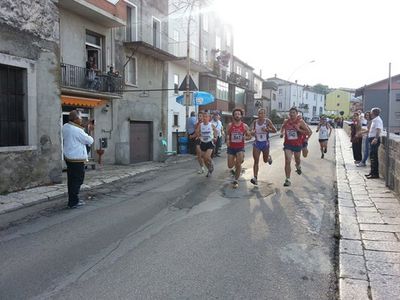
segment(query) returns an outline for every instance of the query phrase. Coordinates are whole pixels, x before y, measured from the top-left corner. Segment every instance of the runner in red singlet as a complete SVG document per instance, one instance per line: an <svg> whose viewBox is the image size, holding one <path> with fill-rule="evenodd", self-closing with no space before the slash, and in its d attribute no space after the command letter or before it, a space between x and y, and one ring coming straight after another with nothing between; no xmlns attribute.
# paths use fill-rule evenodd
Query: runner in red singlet
<svg viewBox="0 0 400 300"><path fill-rule="evenodd" d="M231 169L235 166L235 177L233 183L233 188L238 188L238 180L241 173L241 166L244 160L245 143L245 139L251 139L251 134L249 128L246 124L242 122L243 112L240 108L235 108L232 113L233 120L227 127L227 153L228 155L227 160L228 168Z"/></svg>
<svg viewBox="0 0 400 300"><path fill-rule="evenodd" d="M303 140L300 134L310 134L307 126L304 121L297 118L298 114L298 110L294 107L289 110L289 118L285 120L282 126L281 131L281 138L284 137L284 142L285 164L285 171L286 179L283 186L290 186L291 184L290 178L291 170L291 163L292 155L294 154L295 161L296 165L296 171L299 175L302 173L301 166L301 162L300 157L303 144Z"/></svg>
<svg viewBox="0 0 400 300"><path fill-rule="evenodd" d="M312 133L312 131L309 126L305 123L308 129L309 133L305 134L300 134L300 135L302 139L302 154L305 159L308 155L308 141ZM303 119L301 115L299 113L298 118L300 120L302 120Z"/></svg>

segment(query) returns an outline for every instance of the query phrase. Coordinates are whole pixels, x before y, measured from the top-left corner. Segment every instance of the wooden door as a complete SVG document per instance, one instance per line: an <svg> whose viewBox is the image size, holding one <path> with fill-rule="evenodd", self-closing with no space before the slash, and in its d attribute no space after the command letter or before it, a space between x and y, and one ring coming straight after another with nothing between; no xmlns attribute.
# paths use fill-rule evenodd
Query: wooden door
<svg viewBox="0 0 400 300"><path fill-rule="evenodd" d="M141 162L148 161L152 160L152 148L151 143L152 139L151 122L130 122L130 163L136 163Z"/></svg>

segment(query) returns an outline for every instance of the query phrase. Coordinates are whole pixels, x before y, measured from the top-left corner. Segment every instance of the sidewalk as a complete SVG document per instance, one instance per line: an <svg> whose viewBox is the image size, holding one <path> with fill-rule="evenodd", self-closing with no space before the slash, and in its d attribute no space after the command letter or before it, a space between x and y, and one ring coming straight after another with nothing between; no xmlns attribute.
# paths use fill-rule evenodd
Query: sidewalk
<svg viewBox="0 0 400 300"><path fill-rule="evenodd" d="M7 227L13 223L37 213L47 208L67 205L67 175L65 171L62 174L62 184L58 184L33 188L7 194L8 195L0 195L0 229ZM148 162L129 165L106 165L102 166L96 165L96 170L91 170L90 165L85 173L85 178L84 183L81 187L81 191L88 191L113 182L126 178L165 167L173 163L186 161L195 159L194 155L179 155L171 156L165 163L157 162Z"/></svg>
<svg viewBox="0 0 400 300"><path fill-rule="evenodd" d="M338 206L340 230L339 267L339 285L340 299L400 299L400 204L399 197L386 187L384 179L366 179L364 175L370 172L369 167L356 167L353 161L351 145L348 135L341 129L336 129L336 148L338 200Z"/></svg>

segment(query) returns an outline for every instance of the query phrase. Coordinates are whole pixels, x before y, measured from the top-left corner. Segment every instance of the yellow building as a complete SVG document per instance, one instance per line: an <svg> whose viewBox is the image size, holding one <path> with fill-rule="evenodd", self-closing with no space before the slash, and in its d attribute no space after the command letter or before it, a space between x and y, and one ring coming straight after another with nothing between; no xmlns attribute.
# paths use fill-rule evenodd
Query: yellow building
<svg viewBox="0 0 400 300"><path fill-rule="evenodd" d="M337 89L327 94L326 97L325 111L328 113L333 113L331 114L339 115L339 112L342 111L344 112L343 116L349 116L350 112L350 105L351 105L350 101L354 95L354 92L347 91L345 90L341 90Z"/></svg>

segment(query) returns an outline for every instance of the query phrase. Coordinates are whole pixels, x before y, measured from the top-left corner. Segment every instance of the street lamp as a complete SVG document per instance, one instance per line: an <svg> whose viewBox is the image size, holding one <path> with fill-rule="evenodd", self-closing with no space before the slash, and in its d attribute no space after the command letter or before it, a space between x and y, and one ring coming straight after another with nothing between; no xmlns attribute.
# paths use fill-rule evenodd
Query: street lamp
<svg viewBox="0 0 400 300"><path fill-rule="evenodd" d="M289 82L291 78L299 69L303 68L302 67L315 62L315 60L310 60L312 61L309 61L300 65L301 66L296 67L289 77L288 80Z"/></svg>

